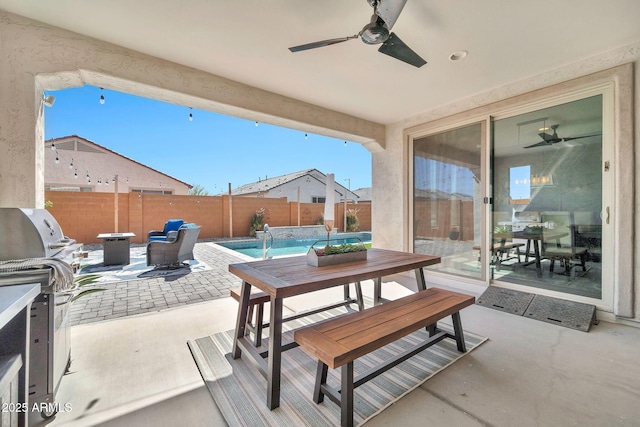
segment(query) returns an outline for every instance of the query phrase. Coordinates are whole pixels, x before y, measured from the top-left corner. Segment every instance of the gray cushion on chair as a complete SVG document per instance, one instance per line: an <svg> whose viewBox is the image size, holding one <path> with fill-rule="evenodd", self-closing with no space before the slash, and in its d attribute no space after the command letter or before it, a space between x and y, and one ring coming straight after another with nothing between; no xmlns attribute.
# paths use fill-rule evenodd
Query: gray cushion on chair
<svg viewBox="0 0 640 427"><path fill-rule="evenodd" d="M201 227L194 224L184 224L177 232L177 239L170 241L152 241L147 244L147 265L178 265L187 260L194 259L193 253L193 249L197 240Z"/></svg>

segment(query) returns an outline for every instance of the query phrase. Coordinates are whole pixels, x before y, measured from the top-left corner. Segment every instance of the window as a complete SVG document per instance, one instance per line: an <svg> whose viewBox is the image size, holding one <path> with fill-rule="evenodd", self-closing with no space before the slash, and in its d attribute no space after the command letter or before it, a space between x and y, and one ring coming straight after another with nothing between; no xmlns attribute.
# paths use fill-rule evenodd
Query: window
<svg viewBox="0 0 640 427"><path fill-rule="evenodd" d="M509 192L510 200L510 204L528 204L531 197L531 168L528 164L527 166L511 167L509 180L510 186Z"/></svg>
<svg viewBox="0 0 640 427"><path fill-rule="evenodd" d="M132 189L131 191L132 193L153 194L160 194L169 195L173 194L173 190L158 190L138 189Z"/></svg>
<svg viewBox="0 0 640 427"><path fill-rule="evenodd" d="M314 196L312 198L312 203L325 203L326 197L322 197Z"/></svg>
<svg viewBox="0 0 640 427"><path fill-rule="evenodd" d="M45 186L45 191L59 191L80 192L93 192L92 187L85 187L63 186Z"/></svg>

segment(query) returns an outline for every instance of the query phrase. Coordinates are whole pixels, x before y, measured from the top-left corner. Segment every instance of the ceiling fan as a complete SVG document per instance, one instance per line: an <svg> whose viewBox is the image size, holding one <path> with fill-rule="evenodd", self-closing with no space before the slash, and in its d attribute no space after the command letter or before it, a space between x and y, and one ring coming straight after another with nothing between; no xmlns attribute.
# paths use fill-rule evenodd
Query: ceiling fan
<svg viewBox="0 0 640 427"><path fill-rule="evenodd" d="M538 134L542 139L540 142L530 145L523 147L525 149L555 144L555 143L568 141L601 135L602 134L596 134L574 137L560 138L557 133L557 129L560 125L558 124L550 126L554 133L551 135L545 132L542 132Z"/></svg>
<svg viewBox="0 0 640 427"><path fill-rule="evenodd" d="M394 33L390 31L404 7L407 0L367 0L374 12L369 23L363 27L361 31L356 35L325 40L292 47L288 48L292 52L297 52L331 45L347 41L353 39L360 38L364 43L373 45L378 44L382 44L378 50L380 52L419 68L427 62L423 59L411 49Z"/></svg>

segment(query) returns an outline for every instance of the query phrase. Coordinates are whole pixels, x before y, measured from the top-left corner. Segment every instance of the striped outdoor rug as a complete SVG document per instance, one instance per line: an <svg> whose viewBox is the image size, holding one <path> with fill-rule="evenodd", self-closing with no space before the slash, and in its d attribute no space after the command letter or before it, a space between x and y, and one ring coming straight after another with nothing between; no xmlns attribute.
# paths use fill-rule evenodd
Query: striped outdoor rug
<svg viewBox="0 0 640 427"><path fill-rule="evenodd" d="M299 347L283 353L280 407L270 412L266 405L266 381L254 365L245 358L233 360L230 353L233 342L233 330L187 342L192 355L209 390L226 420L230 426L334 426L340 424L340 407L327 398L322 404L316 405L312 399L317 361ZM445 339L356 389L354 395L354 425L362 424L440 371L465 355L458 352L454 340ZM423 329L355 361L354 370L356 375L371 366L376 365L429 336ZM309 323L345 312L344 307L318 315L285 323L286 329L293 329ZM488 340L465 330L465 340L467 344L467 353ZM339 370L329 369L328 383L334 386L339 386ZM293 338L289 332L284 334L283 340ZM448 327L439 323L443 330Z"/></svg>

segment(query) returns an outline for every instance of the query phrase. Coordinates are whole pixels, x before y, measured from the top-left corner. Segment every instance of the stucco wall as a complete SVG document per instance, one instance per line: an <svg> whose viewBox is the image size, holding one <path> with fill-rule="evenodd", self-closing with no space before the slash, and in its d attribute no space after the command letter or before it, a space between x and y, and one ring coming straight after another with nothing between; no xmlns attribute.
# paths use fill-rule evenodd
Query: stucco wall
<svg viewBox="0 0 640 427"><path fill-rule="evenodd" d="M572 80L581 77L588 85L591 78L599 72L606 74L611 68L626 64L633 64L628 81L621 85L616 83L616 103L624 93L626 101L615 112L616 117L615 142L624 145L618 153L616 173L616 204L614 212L616 223L614 240L616 247L614 314L620 318L640 320L640 298L640 289L635 280L640 271L640 261L637 248L640 244L638 225L633 216L639 209L637 191L640 175L634 169L634 164L639 161L638 152L635 148L640 137L639 79L640 43L635 43L540 75L464 99L388 126L386 131L387 141L385 151L373 153L373 202L377 209L373 212L372 225L375 246L393 249L410 250L409 227L409 178L410 174L408 144L405 133L407 129L430 123L446 123L453 114L459 120L465 116L487 116L498 109L506 109L510 105L523 104L527 98L535 99L538 93L549 96L556 84L559 90L567 90ZM620 117L628 118L621 127L619 121Z"/></svg>
<svg viewBox="0 0 640 427"><path fill-rule="evenodd" d="M39 207L44 206L43 174L42 91L89 84L173 103L297 129L361 143L374 152L384 146L384 126L255 88L213 75L165 61L11 14L0 10L0 47L2 58L0 63L0 149L4 155L0 157L0 206Z"/></svg>

